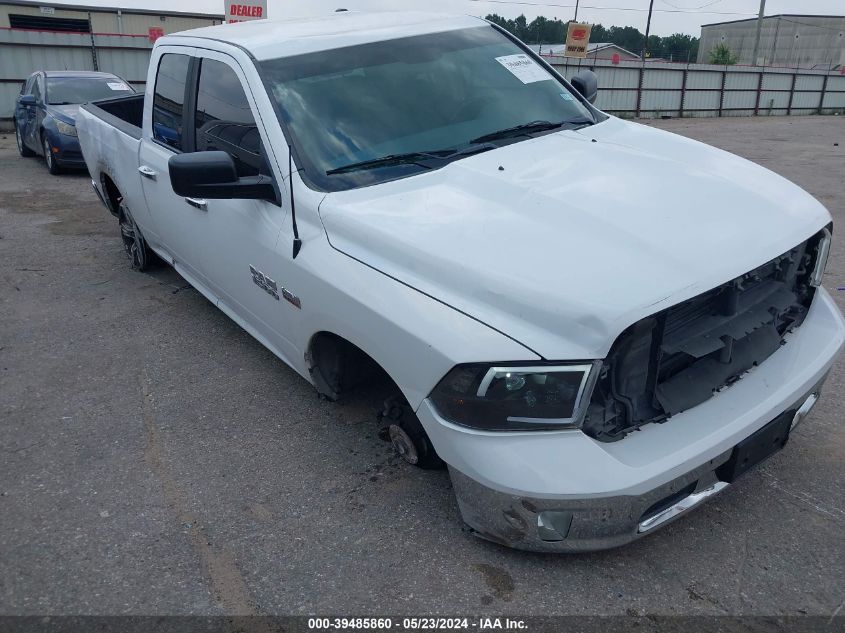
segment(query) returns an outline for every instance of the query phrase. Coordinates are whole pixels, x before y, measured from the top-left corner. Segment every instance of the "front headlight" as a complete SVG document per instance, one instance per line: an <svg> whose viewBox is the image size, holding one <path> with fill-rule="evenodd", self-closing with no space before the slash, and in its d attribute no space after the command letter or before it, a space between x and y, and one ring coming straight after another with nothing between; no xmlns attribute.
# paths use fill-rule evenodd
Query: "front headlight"
<svg viewBox="0 0 845 633"><path fill-rule="evenodd" d="M77 131L74 125L66 123L62 121L56 120L56 126L59 133L63 135L77 137Z"/></svg>
<svg viewBox="0 0 845 633"><path fill-rule="evenodd" d="M436 386L430 397L439 414L453 423L482 430L497 431L554 430L580 427L600 365L600 361L590 363L545 365L469 364L456 366Z"/></svg>

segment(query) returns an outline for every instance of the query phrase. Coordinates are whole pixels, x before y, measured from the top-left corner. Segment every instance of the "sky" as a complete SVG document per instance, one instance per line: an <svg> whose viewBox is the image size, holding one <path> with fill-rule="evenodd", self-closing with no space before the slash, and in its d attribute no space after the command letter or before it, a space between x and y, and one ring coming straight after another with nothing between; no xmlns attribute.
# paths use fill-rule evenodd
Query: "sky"
<svg viewBox="0 0 845 633"><path fill-rule="evenodd" d="M268 18L295 17L331 12L338 8L353 10L414 10L441 11L484 16L493 12L510 19L524 13L529 21L538 15L565 20L573 19L576 0L394 0L268 0ZM684 33L699 36L701 24L756 17L760 4L759 0L654 0L651 33L664 36L676 33ZM649 0L580 0L579 20L611 26L633 26L645 32ZM86 5L209 13L223 13L224 0L84 0L67 0L67 4ZM766 15L785 13L812 14L845 14L845 0L766 0ZM60 5L63 0L50 0Z"/></svg>

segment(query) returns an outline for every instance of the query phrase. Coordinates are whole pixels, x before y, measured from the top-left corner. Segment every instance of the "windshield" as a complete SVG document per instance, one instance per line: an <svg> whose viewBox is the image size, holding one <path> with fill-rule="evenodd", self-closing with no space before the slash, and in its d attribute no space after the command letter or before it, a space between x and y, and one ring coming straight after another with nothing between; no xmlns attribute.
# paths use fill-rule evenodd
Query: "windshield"
<svg viewBox="0 0 845 633"><path fill-rule="evenodd" d="M485 26L355 46L258 63L265 85L290 136L306 176L313 184L326 191L338 191L394 179L437 168L462 157L559 129L566 123L574 126L594 123L592 113L559 81L498 30Z"/></svg>
<svg viewBox="0 0 845 633"><path fill-rule="evenodd" d="M53 105L70 104L79 104L103 99L124 96L135 91L122 80L116 77L47 77L47 87L46 102Z"/></svg>

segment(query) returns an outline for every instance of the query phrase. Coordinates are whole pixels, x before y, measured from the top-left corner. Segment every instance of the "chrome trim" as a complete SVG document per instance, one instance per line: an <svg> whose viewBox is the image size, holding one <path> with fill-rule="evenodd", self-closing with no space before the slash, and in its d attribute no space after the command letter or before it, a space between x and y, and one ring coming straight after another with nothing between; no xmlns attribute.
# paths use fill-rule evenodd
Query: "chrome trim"
<svg viewBox="0 0 845 633"><path fill-rule="evenodd" d="M198 199L189 197L185 197L184 200L190 205L194 207L203 211L207 211L207 201L203 199Z"/></svg>
<svg viewBox="0 0 845 633"><path fill-rule="evenodd" d="M721 491L730 485L726 482L718 481L711 486L699 492L695 492L655 515L644 520L639 523L637 533L644 533L661 525L688 510L693 508Z"/></svg>
<svg viewBox="0 0 845 633"><path fill-rule="evenodd" d="M807 417L819 399L819 393L817 392L809 395L802 405L795 413L791 424L790 431L794 429L803 419Z"/></svg>
<svg viewBox="0 0 845 633"><path fill-rule="evenodd" d="M817 248L818 254L815 267L810 278L809 284L813 287L818 287L822 285L823 277L826 267L829 255L832 238L830 230L827 227L822 230L823 235Z"/></svg>
<svg viewBox="0 0 845 633"><path fill-rule="evenodd" d="M105 206L107 210L112 211L109 205L102 194L97 186L96 182L92 178L91 185L101 203Z"/></svg>
<svg viewBox="0 0 845 633"><path fill-rule="evenodd" d="M155 170L150 167L146 165L142 165L137 169L143 176L152 180L156 180L157 175Z"/></svg>

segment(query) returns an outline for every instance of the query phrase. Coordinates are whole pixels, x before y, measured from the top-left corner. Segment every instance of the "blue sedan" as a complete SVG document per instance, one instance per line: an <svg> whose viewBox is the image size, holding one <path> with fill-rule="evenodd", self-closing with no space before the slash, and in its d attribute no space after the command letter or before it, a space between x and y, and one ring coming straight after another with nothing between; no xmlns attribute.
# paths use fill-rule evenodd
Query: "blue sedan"
<svg viewBox="0 0 845 633"><path fill-rule="evenodd" d="M136 92L128 83L113 74L87 71L36 71L26 80L16 101L14 120L18 150L22 156L42 155L49 172L55 175L61 173L63 168L84 168L85 164L78 141L75 120L79 105L91 101L127 95Z"/></svg>

